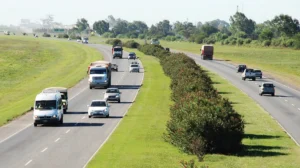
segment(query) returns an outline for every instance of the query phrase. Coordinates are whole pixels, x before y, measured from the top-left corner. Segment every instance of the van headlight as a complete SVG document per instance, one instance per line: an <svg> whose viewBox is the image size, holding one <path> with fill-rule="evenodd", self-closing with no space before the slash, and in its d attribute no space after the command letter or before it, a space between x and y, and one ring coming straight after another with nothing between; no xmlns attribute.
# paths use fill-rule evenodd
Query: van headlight
<svg viewBox="0 0 300 168"><path fill-rule="evenodd" d="M38 119L39 118L36 114L34 117L34 119Z"/></svg>

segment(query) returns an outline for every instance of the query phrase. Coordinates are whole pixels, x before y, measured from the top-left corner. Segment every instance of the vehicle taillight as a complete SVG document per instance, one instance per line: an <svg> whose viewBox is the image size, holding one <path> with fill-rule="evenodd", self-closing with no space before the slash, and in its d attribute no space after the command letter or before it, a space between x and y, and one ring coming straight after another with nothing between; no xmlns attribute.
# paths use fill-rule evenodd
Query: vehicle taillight
<svg viewBox="0 0 300 168"><path fill-rule="evenodd" d="M202 55L204 55L204 50L202 50Z"/></svg>

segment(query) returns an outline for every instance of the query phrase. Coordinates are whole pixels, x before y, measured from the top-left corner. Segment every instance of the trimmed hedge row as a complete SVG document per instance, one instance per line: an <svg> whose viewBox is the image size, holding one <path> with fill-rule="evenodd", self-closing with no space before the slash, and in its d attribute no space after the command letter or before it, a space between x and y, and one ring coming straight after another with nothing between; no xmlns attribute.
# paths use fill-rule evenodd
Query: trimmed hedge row
<svg viewBox="0 0 300 168"><path fill-rule="evenodd" d="M165 135L166 140L172 144L178 147L183 151L189 153L196 154L200 161L205 153L219 153L228 154L238 152L242 146L241 142L244 134L244 123L241 116L233 109L231 104L228 99L222 98L212 84L212 81L206 72L206 71L196 64L194 60L182 53L171 53L165 50L162 46L147 44L139 47L140 51L146 54L155 56L159 59L165 73L167 75L171 78L171 86L172 92L171 99L175 102L173 106L170 107L170 119L167 124L167 132Z"/></svg>

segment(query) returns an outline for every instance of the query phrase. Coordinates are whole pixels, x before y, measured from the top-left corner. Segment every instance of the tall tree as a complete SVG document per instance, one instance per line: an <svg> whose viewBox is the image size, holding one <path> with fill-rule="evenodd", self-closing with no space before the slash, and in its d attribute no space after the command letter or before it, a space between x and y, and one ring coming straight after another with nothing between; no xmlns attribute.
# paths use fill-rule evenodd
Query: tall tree
<svg viewBox="0 0 300 168"><path fill-rule="evenodd" d="M164 21L160 21L157 25L156 27L157 27L159 31L161 31L164 36L167 36L170 32L172 29L171 25L170 24L169 20L162 20Z"/></svg>
<svg viewBox="0 0 300 168"><path fill-rule="evenodd" d="M112 29L112 30L115 35L122 34L126 34L128 31L128 22L124 20L122 21L117 22L117 23Z"/></svg>
<svg viewBox="0 0 300 168"><path fill-rule="evenodd" d="M148 27L146 23L141 21L135 21L131 24L135 25L135 26L139 33L146 33L148 31Z"/></svg>
<svg viewBox="0 0 300 168"><path fill-rule="evenodd" d="M288 15L282 15L284 14L277 16L271 21L272 26L281 32L281 35L285 35L289 37L291 37L300 32L300 30L299 21L297 19L293 19L292 17Z"/></svg>
<svg viewBox="0 0 300 168"><path fill-rule="evenodd" d="M208 23L206 23L202 26L201 26L200 30L202 31L200 32L203 32L208 36L214 33L217 33L219 30L213 26Z"/></svg>
<svg viewBox="0 0 300 168"><path fill-rule="evenodd" d="M102 34L109 31L109 23L103 20L102 20L95 22L93 25L93 29L98 33L101 35Z"/></svg>
<svg viewBox="0 0 300 168"><path fill-rule="evenodd" d="M77 21L76 26L80 32L87 30L89 27L88 21L84 18L79 19Z"/></svg>
<svg viewBox="0 0 300 168"><path fill-rule="evenodd" d="M249 36L254 32L255 28L255 22L252 20L247 18L243 13L237 12L236 14L230 17L230 28L233 34L237 33L238 32L244 32Z"/></svg>

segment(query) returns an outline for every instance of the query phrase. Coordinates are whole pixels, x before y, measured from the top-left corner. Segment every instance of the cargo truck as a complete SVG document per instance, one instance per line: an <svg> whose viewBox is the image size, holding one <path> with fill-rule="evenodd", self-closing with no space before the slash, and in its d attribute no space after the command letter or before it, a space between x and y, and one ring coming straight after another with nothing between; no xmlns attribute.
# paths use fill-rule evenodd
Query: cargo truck
<svg viewBox="0 0 300 168"><path fill-rule="evenodd" d="M214 48L212 45L203 45L201 49L200 48L201 54L201 59L206 60L213 60Z"/></svg>
<svg viewBox="0 0 300 168"><path fill-rule="evenodd" d="M123 50L122 46L113 46L112 51L113 58L114 60L117 56L118 57L122 59L123 54Z"/></svg>
<svg viewBox="0 0 300 168"><path fill-rule="evenodd" d="M90 89L98 87L102 87L107 88L111 86L111 77L112 65L110 62L104 61L96 61L91 63L88 69L88 77L89 87Z"/></svg>

